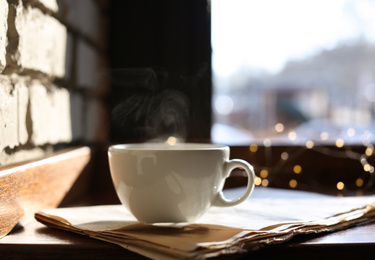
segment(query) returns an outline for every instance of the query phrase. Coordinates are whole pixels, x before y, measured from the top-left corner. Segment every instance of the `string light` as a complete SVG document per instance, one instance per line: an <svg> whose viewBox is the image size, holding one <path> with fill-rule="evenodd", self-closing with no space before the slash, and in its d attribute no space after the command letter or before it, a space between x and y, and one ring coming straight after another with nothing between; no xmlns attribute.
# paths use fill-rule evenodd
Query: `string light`
<svg viewBox="0 0 375 260"><path fill-rule="evenodd" d="M288 138L293 141L296 140L297 136L296 132L292 131L290 133L289 131Z"/></svg>
<svg viewBox="0 0 375 260"><path fill-rule="evenodd" d="M268 170L264 169L262 171L261 169L260 176L262 178L267 178L268 176Z"/></svg>
<svg viewBox="0 0 375 260"><path fill-rule="evenodd" d="M271 139L267 138L265 139L264 139L263 144L265 147L269 147L273 144L272 143Z"/></svg>
<svg viewBox="0 0 375 260"><path fill-rule="evenodd" d="M344 189L345 186L343 182L338 182L336 186L339 191L340 189L340 191Z"/></svg>
<svg viewBox="0 0 375 260"><path fill-rule="evenodd" d="M307 149L312 149L314 146L314 142L312 140L308 140L305 145Z"/></svg>
<svg viewBox="0 0 375 260"><path fill-rule="evenodd" d="M170 145L176 145L177 141L177 138L173 136L171 136L167 139L166 143Z"/></svg>
<svg viewBox="0 0 375 260"><path fill-rule="evenodd" d="M338 139L337 139L335 143L337 144L335 145L339 148L342 148L344 145L344 140L340 138Z"/></svg>
<svg viewBox="0 0 375 260"><path fill-rule="evenodd" d="M374 148L372 145L368 147L367 146L365 153L367 157L368 155L368 157L372 156Z"/></svg>
<svg viewBox="0 0 375 260"><path fill-rule="evenodd" d="M302 171L302 167L299 165L295 165L293 168L293 172L296 174L300 174Z"/></svg>
<svg viewBox="0 0 375 260"><path fill-rule="evenodd" d="M282 133L284 130L284 125L281 123L277 123L275 126L275 131L279 133Z"/></svg>
<svg viewBox="0 0 375 260"><path fill-rule="evenodd" d="M258 177L256 177L254 183L257 187L258 186L262 184L262 179Z"/></svg>
<svg viewBox="0 0 375 260"><path fill-rule="evenodd" d="M355 134L355 129L351 128L350 127L347 131L347 135L350 137L353 137Z"/></svg>
<svg viewBox="0 0 375 260"><path fill-rule="evenodd" d="M249 150L254 153L257 152L258 148L258 145L254 144L252 144L251 146L250 144Z"/></svg>
<svg viewBox="0 0 375 260"><path fill-rule="evenodd" d="M367 160L374 155L375 148L371 141L375 136L369 131L365 131L361 137L362 143L365 147L364 153L353 151L349 146L345 146L345 149L341 150L333 149L323 146L316 146L313 140L307 140L305 143L305 149L311 149L322 154L338 158L346 158L356 160L360 162L363 168L363 176L356 179L353 185L358 188L357 192L363 193L363 189L370 188L375 182L375 167ZM277 168L293 158L295 158L304 151L300 149L294 149L294 152L284 151L280 155L280 160L276 165ZM269 170L265 166L259 173L260 177L256 177L255 181L255 185L269 186ZM303 170L302 166L298 164L293 166L293 174L301 174ZM344 139L338 138L335 142L336 148L343 148L345 144ZM298 181L292 177L288 183L290 188L295 189L298 185ZM297 139L297 132L292 131L287 134L289 140L293 141ZM344 182L340 181L336 183L336 189L339 191L345 190L345 186ZM356 130L350 127L346 132L347 136L352 137L356 136ZM275 125L275 131L279 133L284 131L284 125L280 123ZM271 147L273 141L269 138L265 138L263 142L264 147ZM320 140L329 140L329 133L323 131L320 135ZM249 148L250 152L255 153L259 150L258 145L252 144Z"/></svg>
<svg viewBox="0 0 375 260"><path fill-rule="evenodd" d="M298 183L297 182L295 179L291 179L289 182L289 186L292 188L296 188Z"/></svg>
<svg viewBox="0 0 375 260"><path fill-rule="evenodd" d="M283 160L287 160L289 156L290 155L286 152L282 152L281 155L281 159Z"/></svg>
<svg viewBox="0 0 375 260"><path fill-rule="evenodd" d="M362 178L358 178L356 181L356 186L358 187L362 187L364 183L363 179Z"/></svg>

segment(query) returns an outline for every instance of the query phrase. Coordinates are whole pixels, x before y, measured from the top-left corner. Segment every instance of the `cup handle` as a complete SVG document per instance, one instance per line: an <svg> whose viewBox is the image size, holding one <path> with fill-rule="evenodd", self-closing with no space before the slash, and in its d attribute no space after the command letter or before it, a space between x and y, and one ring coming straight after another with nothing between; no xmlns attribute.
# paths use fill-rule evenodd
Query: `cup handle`
<svg viewBox="0 0 375 260"><path fill-rule="evenodd" d="M231 171L237 168L243 168L247 174L248 181L247 182L247 186L244 194L240 197L236 199L232 200L227 200L224 195L222 191L219 192L215 198L212 204L213 206L224 207L234 206L239 204L246 200L251 194L253 192L255 179L255 175L253 167L247 162L243 160L239 159L233 159L231 160L226 162L224 166L224 170L223 173L225 178L229 177Z"/></svg>

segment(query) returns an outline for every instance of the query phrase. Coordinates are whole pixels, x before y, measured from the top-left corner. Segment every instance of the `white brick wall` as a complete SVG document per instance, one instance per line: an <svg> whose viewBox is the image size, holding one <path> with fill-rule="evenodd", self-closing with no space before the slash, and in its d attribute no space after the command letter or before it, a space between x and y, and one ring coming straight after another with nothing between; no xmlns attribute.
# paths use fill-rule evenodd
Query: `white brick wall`
<svg viewBox="0 0 375 260"><path fill-rule="evenodd" d="M30 96L30 115L32 124L31 127L32 132L31 141L34 145L42 145L48 142L48 135L49 127L46 126L46 122L50 121L48 108L50 102L46 88L42 85L35 82L29 86Z"/></svg>
<svg viewBox="0 0 375 260"><path fill-rule="evenodd" d="M29 122L29 118L27 117L29 106L28 108L29 102L29 90L26 84L24 79L20 78L14 80L14 85L16 86L18 97L18 118L17 122L18 126L18 139L19 145L23 145L27 143L29 136L28 128L30 127L31 122Z"/></svg>
<svg viewBox="0 0 375 260"><path fill-rule="evenodd" d="M35 80L31 82L29 87L30 95L30 105L31 127L32 133L30 142L36 145L42 145L48 143L57 144L55 143L70 141L71 137L70 110L69 92L65 89L60 89L53 85L44 85L39 81Z"/></svg>
<svg viewBox="0 0 375 260"><path fill-rule="evenodd" d="M6 52L7 36L6 38L7 31L7 27L8 9L8 5L6 0L0 0L0 71L1 73L4 68L6 63Z"/></svg>
<svg viewBox="0 0 375 260"><path fill-rule="evenodd" d="M52 17L44 13L39 9L28 5L24 6L20 0L17 4L13 4L9 5L10 11L10 19L8 19L9 38L10 44L8 50L8 65L17 72L22 72L26 70L41 72L53 77L63 77L65 69L65 58L67 31L65 27L58 21Z"/></svg>
<svg viewBox="0 0 375 260"><path fill-rule="evenodd" d="M49 83L46 85L37 80L30 81L30 77L22 77L14 75L10 77L0 75L0 125L1 129L0 134L0 151L7 147L12 148L25 144L29 141L35 145L43 145L47 143L55 144L61 142L70 142L72 134L70 119L70 99L69 92L65 89L57 87Z"/></svg>
<svg viewBox="0 0 375 260"><path fill-rule="evenodd" d="M18 117L17 110L18 112L17 105L17 91L12 84L8 77L0 76L0 83L1 86L0 91L0 125L1 129L0 134L0 151L7 147L13 148L18 145L18 127L17 122Z"/></svg>
<svg viewBox="0 0 375 260"><path fill-rule="evenodd" d="M0 0L0 165L33 158L51 150L53 144L68 143L72 141L90 143L107 142L107 114L105 101L105 95L108 88L107 82L101 81L100 68L105 62L103 54L103 24L101 19L103 14L96 0Z"/></svg>
<svg viewBox="0 0 375 260"><path fill-rule="evenodd" d="M42 8L44 8L53 12L57 12L58 10L58 5L57 0L23 0L24 3L28 3L28 4Z"/></svg>
<svg viewBox="0 0 375 260"><path fill-rule="evenodd" d="M72 135L70 103L70 94L68 90L64 88L59 88L53 87L53 90L51 94L51 101L49 111L50 119L49 124L50 122L49 129L49 138L48 143L56 144L59 143L68 142L72 140Z"/></svg>

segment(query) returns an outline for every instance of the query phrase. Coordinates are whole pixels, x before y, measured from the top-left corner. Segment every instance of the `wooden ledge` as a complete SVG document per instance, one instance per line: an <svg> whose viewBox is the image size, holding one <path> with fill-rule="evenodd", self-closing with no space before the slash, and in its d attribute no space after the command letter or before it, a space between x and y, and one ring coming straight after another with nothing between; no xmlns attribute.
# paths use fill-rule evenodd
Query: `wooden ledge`
<svg viewBox="0 0 375 260"><path fill-rule="evenodd" d="M86 166L90 159L91 151L87 146L78 148L70 149L55 153L42 159L0 167L0 238L8 234L19 221L24 217L30 217L39 209L46 208L57 207L71 187L74 182Z"/></svg>

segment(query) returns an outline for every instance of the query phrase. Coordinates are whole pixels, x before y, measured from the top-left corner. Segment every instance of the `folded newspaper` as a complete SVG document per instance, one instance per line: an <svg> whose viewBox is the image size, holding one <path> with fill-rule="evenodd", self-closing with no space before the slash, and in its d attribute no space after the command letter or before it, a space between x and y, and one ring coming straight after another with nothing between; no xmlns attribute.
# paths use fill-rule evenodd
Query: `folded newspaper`
<svg viewBox="0 0 375 260"><path fill-rule="evenodd" d="M309 193L290 191L287 196L265 197L258 196L267 193L262 191L257 196L251 197L245 202L237 206L229 208L212 208L200 219L195 223L173 223L145 224L139 223L123 205L109 205L48 209L37 212L34 217L40 222L50 227L70 231L108 242L113 243L152 259L202 259L224 255L253 251L271 244L284 243L290 240L293 236L315 233L331 232L357 225L375 221L375 197L371 196L351 197L336 197L317 194L309 195ZM269 189L276 195L277 191Z"/></svg>

